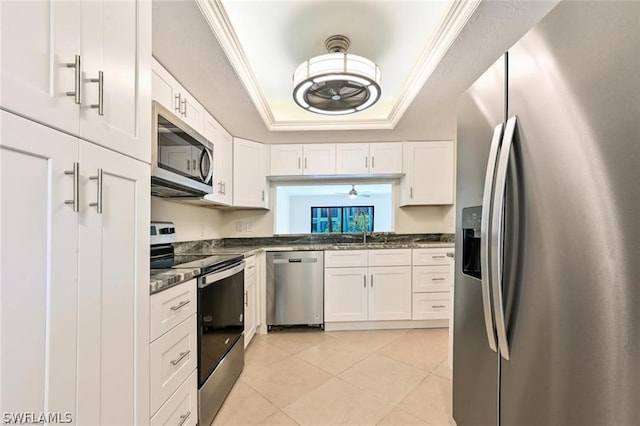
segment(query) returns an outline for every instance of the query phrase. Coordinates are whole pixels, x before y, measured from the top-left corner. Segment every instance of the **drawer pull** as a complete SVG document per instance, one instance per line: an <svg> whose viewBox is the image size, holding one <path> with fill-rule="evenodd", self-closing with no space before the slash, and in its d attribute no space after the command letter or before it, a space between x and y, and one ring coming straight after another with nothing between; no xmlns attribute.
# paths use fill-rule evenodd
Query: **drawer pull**
<svg viewBox="0 0 640 426"><path fill-rule="evenodd" d="M180 421L178 424L178 426L182 426L190 416L191 414L191 412L189 410L188 412L180 416Z"/></svg>
<svg viewBox="0 0 640 426"><path fill-rule="evenodd" d="M447 306L443 305L432 305L432 308L444 308Z"/></svg>
<svg viewBox="0 0 640 426"><path fill-rule="evenodd" d="M431 257L434 259L443 259L447 256L443 255L435 255Z"/></svg>
<svg viewBox="0 0 640 426"><path fill-rule="evenodd" d="M186 356L190 354L190 350L187 350L187 351L180 353L179 357L177 359L170 361L173 366L174 366L180 363Z"/></svg>
<svg viewBox="0 0 640 426"><path fill-rule="evenodd" d="M177 305L173 306L170 308L172 311L176 311L189 304L190 302L190 300L185 300Z"/></svg>
<svg viewBox="0 0 640 426"><path fill-rule="evenodd" d="M432 278L432 281L443 281L446 279L442 277L438 277L440 278Z"/></svg>

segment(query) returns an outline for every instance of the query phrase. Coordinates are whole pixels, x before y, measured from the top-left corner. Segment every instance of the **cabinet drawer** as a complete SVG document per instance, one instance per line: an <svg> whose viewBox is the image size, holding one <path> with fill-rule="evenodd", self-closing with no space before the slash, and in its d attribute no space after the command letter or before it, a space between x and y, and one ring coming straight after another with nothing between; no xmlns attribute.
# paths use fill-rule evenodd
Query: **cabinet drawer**
<svg viewBox="0 0 640 426"><path fill-rule="evenodd" d="M368 261L369 266L411 266L411 249L375 249L373 250L368 250Z"/></svg>
<svg viewBox="0 0 640 426"><path fill-rule="evenodd" d="M451 285L451 277L450 270L448 265L436 265L434 266L414 266L412 269L412 290L414 293L421 292L448 292Z"/></svg>
<svg viewBox="0 0 640 426"><path fill-rule="evenodd" d="M324 267L366 267L368 263L368 250L333 250L333 251L324 251Z"/></svg>
<svg viewBox="0 0 640 426"><path fill-rule="evenodd" d="M447 256L447 253L453 253L454 248L423 248L419 249L413 249L413 254L412 265L447 265L451 262L452 258Z"/></svg>
<svg viewBox="0 0 640 426"><path fill-rule="evenodd" d="M194 279L158 293L152 295L150 299L150 341L153 341L195 313L197 308L196 295L196 280Z"/></svg>
<svg viewBox="0 0 640 426"><path fill-rule="evenodd" d="M173 425L191 426L196 425L198 417L197 394L197 371L194 370L187 380L184 381L177 390L158 411L151 419L150 426Z"/></svg>
<svg viewBox="0 0 640 426"><path fill-rule="evenodd" d="M413 293L412 314L412 320L418 320L443 319L449 319L451 308L450 292L441 292L437 293Z"/></svg>
<svg viewBox="0 0 640 426"><path fill-rule="evenodd" d="M245 279L255 275L256 271L256 255L254 255L244 259L245 263L245 269L244 273Z"/></svg>
<svg viewBox="0 0 640 426"><path fill-rule="evenodd" d="M150 412L155 413L168 398L191 373L195 370L197 353L196 315L193 315L150 344Z"/></svg>

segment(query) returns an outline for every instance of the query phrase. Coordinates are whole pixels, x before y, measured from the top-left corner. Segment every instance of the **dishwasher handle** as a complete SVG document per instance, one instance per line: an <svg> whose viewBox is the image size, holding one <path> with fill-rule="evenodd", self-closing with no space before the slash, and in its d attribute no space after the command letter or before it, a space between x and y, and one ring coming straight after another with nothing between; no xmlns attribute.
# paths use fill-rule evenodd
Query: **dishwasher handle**
<svg viewBox="0 0 640 426"><path fill-rule="evenodd" d="M283 259L274 259L273 262L274 264L291 263L318 263L318 258L285 258Z"/></svg>

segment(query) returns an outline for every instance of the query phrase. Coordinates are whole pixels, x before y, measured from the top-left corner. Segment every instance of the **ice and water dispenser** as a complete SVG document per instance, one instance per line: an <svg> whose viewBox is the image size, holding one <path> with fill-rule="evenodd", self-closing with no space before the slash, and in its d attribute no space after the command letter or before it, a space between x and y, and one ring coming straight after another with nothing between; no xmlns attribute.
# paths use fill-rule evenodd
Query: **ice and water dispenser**
<svg viewBox="0 0 640 426"><path fill-rule="evenodd" d="M473 207L463 208L462 213L462 234L463 238L462 257L462 270L463 274L471 276L481 280L481 234L482 206Z"/></svg>

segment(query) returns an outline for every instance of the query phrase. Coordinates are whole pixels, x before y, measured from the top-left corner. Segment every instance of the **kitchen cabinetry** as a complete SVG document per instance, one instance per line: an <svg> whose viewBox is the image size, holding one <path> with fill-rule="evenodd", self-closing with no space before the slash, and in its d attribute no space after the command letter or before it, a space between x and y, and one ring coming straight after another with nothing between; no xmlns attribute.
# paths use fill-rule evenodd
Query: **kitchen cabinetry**
<svg viewBox="0 0 640 426"><path fill-rule="evenodd" d="M232 171L233 158L232 154L233 142L231 134L224 129L217 121L214 117L205 110L204 132L203 134L214 146L213 152L214 160L214 169L213 178L214 188L212 196L212 200L221 204L230 205L233 203L233 169Z"/></svg>
<svg viewBox="0 0 640 426"><path fill-rule="evenodd" d="M244 284L245 295L244 298L244 347L246 348L255 334L257 329L258 312L257 311L257 260L255 255L245 259Z"/></svg>
<svg viewBox="0 0 640 426"><path fill-rule="evenodd" d="M453 249L429 248L413 249L412 286L413 296L413 320L438 319L449 319L452 309L450 294L452 284L451 265Z"/></svg>
<svg viewBox="0 0 640 426"><path fill-rule="evenodd" d="M196 280L194 279L151 296L151 322L152 336L150 344L150 403L151 423L167 424L160 420L175 416L178 421L185 419L185 424L195 424L197 420L197 380L196 376L197 358ZM166 407L177 407L172 410Z"/></svg>
<svg viewBox="0 0 640 426"><path fill-rule="evenodd" d="M285 145L270 145L270 167L269 176L275 176L300 175L334 175L336 172L336 144L287 144Z"/></svg>
<svg viewBox="0 0 640 426"><path fill-rule="evenodd" d="M149 187L149 165L6 112L0 110L0 178L2 214L0 218L2 265L0 269L0 300L3 318L12 318L0 324L3 369L0 385L3 410L41 412L44 406L51 412L71 412L76 424L143 424L149 421L149 343L148 230L150 202ZM29 178L17 180L27 170Z"/></svg>
<svg viewBox="0 0 640 426"><path fill-rule="evenodd" d="M266 177L267 167L267 155L266 146L260 143L238 138L234 138L233 143L233 205L238 207L261 208L268 208L268 186Z"/></svg>
<svg viewBox="0 0 640 426"><path fill-rule="evenodd" d="M0 38L13 41L4 44L1 52L0 105L5 109L146 162L150 162L149 130L151 118L149 112L151 85L149 80L151 47L151 3L144 1L115 2L106 0L64 1L0 2Z"/></svg>
<svg viewBox="0 0 640 426"><path fill-rule="evenodd" d="M152 60L152 98L171 111L178 117L199 133L203 135L205 119L205 109L154 57Z"/></svg>
<svg viewBox="0 0 640 426"><path fill-rule="evenodd" d="M325 251L325 322L365 321L380 320L411 320L411 249L387 249L385 250L363 250Z"/></svg>
<svg viewBox="0 0 640 426"><path fill-rule="evenodd" d="M402 174L402 143L387 143L382 142L369 144L355 143L336 144L336 174L341 175L398 175Z"/></svg>
<svg viewBox="0 0 640 426"><path fill-rule="evenodd" d="M432 142L403 142L403 168L405 175L400 182L400 206L417 205L442 205L453 204L454 188L454 149L452 141L436 141Z"/></svg>

